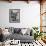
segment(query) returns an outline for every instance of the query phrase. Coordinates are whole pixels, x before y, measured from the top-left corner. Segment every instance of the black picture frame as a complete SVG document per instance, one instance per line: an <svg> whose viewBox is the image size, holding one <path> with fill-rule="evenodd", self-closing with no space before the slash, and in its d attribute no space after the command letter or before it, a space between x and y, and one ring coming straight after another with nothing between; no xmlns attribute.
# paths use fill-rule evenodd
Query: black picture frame
<svg viewBox="0 0 46 46"><path fill-rule="evenodd" d="M9 9L9 22L12 23L20 23L20 9Z"/></svg>

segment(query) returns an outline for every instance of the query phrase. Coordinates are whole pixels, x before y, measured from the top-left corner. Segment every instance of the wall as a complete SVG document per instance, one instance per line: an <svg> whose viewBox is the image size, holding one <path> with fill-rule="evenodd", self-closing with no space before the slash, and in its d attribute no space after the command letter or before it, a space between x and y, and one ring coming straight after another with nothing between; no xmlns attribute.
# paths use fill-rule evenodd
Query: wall
<svg viewBox="0 0 46 46"><path fill-rule="evenodd" d="M23 2L18 1L20 2L15 1L17 2L7 3L9 2L0 2L0 27L22 27L20 28L26 27L30 27L31 28L33 26L40 26L40 5L36 0L35 2L31 1L28 5L26 2L23 1ZM20 23L9 23L9 9L20 9Z"/></svg>

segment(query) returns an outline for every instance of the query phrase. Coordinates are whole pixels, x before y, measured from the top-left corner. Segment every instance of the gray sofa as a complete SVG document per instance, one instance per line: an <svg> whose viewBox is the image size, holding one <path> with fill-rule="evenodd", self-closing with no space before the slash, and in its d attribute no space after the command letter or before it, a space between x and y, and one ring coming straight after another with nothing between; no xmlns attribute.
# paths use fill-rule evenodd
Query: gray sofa
<svg viewBox="0 0 46 46"><path fill-rule="evenodd" d="M34 38L33 35L32 37L32 31L30 29L30 33L31 35L27 35L29 34L27 33L23 35L21 32L21 30L22 28L16 28L10 27L9 30L9 32L12 33L8 36L4 38L6 39L10 38L10 40L16 39L14 40L20 40L21 43L28 43L33 42ZM24 29L25 29L27 28L23 28Z"/></svg>

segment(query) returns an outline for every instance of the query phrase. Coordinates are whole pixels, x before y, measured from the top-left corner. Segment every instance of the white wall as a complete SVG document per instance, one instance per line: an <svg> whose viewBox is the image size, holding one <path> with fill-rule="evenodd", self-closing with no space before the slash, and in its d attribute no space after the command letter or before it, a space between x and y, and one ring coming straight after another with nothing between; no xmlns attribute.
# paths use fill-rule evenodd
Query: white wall
<svg viewBox="0 0 46 46"><path fill-rule="evenodd" d="M6 27L12 27L10 26L15 27L30 27L31 28L33 26L40 26L40 4L39 3L34 1L35 2L31 2L28 4L25 2L11 2L13 3L0 2L0 26L4 27L8 26ZM9 9L20 9L20 23L9 23Z"/></svg>

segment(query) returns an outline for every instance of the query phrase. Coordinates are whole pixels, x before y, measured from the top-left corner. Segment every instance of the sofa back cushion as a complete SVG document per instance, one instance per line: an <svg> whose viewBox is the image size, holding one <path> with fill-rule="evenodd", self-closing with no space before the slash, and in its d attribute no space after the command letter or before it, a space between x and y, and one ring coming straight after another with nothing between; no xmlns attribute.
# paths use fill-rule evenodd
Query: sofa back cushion
<svg viewBox="0 0 46 46"><path fill-rule="evenodd" d="M14 27L9 27L8 32L10 32L12 35L14 32Z"/></svg>
<svg viewBox="0 0 46 46"><path fill-rule="evenodd" d="M21 29L19 28L14 28L14 33L20 33Z"/></svg>
<svg viewBox="0 0 46 46"><path fill-rule="evenodd" d="M27 31L26 27L25 29L21 29L21 33L24 35L25 35Z"/></svg>

